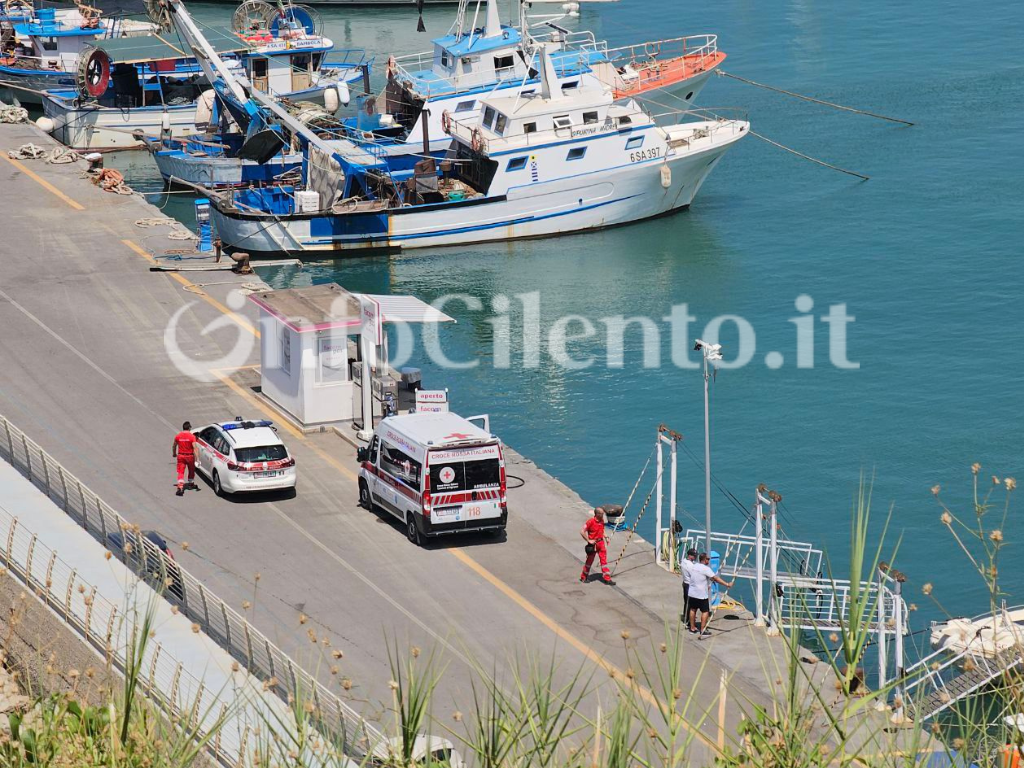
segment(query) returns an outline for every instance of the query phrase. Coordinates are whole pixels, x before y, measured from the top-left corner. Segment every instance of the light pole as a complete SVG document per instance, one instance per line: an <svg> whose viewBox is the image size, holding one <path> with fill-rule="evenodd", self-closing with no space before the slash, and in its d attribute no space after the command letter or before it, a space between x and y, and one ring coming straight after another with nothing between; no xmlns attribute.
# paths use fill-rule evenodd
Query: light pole
<svg viewBox="0 0 1024 768"><path fill-rule="evenodd" d="M706 519L705 528L705 552L710 554L711 548L711 478L710 455L709 402L709 388L710 368L709 364L722 360L721 344L709 344L697 338L694 349L703 353L704 393L704 427L705 461L705 515Z"/></svg>

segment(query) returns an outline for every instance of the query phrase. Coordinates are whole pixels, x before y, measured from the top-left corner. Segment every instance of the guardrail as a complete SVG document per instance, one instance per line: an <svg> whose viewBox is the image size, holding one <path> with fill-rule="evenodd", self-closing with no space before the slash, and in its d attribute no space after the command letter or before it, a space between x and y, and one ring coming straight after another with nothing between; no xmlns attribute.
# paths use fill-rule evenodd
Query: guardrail
<svg viewBox="0 0 1024 768"><path fill-rule="evenodd" d="M265 682L283 701L311 701L315 709L314 718L319 730L334 737L345 753L357 758L370 754L384 756L388 754L388 742L383 734L367 722L350 706L309 674L242 616L209 590L196 578L142 535L138 527L128 522L5 417L0 414L0 456L11 464L105 547L110 548L110 534L119 534L133 546L124 558L127 566L145 578L159 577L161 583L170 576L172 584L163 596L180 606L181 611L242 665L251 674Z"/></svg>
<svg viewBox="0 0 1024 768"><path fill-rule="evenodd" d="M6 510L0 508L0 555L7 571L18 578L120 671L125 673L133 646L137 646L137 617L113 604L97 593L95 586L81 579L71 567ZM201 738L213 734L208 746L218 760L228 766L245 762L247 741L258 725L246 722L241 709L232 710L211 690L187 671L160 642L153 640L147 644L140 668L139 681L147 695L169 715Z"/></svg>

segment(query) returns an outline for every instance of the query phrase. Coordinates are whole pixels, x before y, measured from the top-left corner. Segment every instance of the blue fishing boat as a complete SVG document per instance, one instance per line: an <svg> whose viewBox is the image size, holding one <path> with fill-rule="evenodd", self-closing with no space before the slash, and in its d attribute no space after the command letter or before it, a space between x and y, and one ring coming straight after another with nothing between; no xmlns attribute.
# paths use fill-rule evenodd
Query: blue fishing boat
<svg viewBox="0 0 1024 768"><path fill-rule="evenodd" d="M120 18L103 18L93 9L86 7L67 9L41 8L34 12L21 6L11 8L9 12L0 17L0 30L3 34L3 49L0 53L0 85L12 92L21 104L40 105L46 89L75 88L81 76L79 70L81 54L102 40L147 34L156 29L154 24Z"/></svg>

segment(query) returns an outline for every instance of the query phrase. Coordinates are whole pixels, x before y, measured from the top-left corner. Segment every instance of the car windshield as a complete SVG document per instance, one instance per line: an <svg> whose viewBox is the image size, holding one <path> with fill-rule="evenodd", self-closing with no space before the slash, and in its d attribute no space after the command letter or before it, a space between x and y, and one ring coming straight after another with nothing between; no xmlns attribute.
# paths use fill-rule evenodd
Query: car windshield
<svg viewBox="0 0 1024 768"><path fill-rule="evenodd" d="M275 461L287 458L287 452L283 444L266 446L243 448L236 448L235 451L238 460L242 462L254 462Z"/></svg>

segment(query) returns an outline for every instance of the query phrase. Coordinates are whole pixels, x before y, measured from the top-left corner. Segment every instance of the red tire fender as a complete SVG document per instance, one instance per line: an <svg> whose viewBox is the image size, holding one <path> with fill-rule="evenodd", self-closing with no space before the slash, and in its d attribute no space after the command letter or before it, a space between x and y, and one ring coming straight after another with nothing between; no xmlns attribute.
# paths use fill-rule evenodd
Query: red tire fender
<svg viewBox="0 0 1024 768"><path fill-rule="evenodd" d="M81 95L87 98L100 98L106 91L110 83L111 75L111 61L107 53L100 49L94 49L89 53L81 71L83 75L80 83L84 91Z"/></svg>
<svg viewBox="0 0 1024 768"><path fill-rule="evenodd" d="M473 129L472 138L472 147L473 151L479 153L483 150L484 142L484 138L482 132L479 127Z"/></svg>
<svg viewBox="0 0 1024 768"><path fill-rule="evenodd" d="M452 118L450 113L448 110L444 110L442 114L441 120L442 130L447 134L451 135L452 122Z"/></svg>
<svg viewBox="0 0 1024 768"><path fill-rule="evenodd" d="M397 63L395 58L392 54L387 60L386 65L386 73L389 80L392 79L393 75L397 72Z"/></svg>

